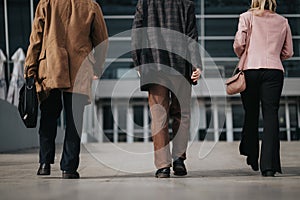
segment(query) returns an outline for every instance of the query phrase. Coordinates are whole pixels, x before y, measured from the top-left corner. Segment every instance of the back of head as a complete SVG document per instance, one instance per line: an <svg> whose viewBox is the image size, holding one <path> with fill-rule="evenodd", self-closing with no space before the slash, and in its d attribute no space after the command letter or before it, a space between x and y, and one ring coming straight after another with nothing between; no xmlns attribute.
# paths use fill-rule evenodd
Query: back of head
<svg viewBox="0 0 300 200"><path fill-rule="evenodd" d="M250 10L255 12L257 15L261 15L265 10L268 10L272 12L276 12L277 4L276 0L252 0L251 6Z"/></svg>

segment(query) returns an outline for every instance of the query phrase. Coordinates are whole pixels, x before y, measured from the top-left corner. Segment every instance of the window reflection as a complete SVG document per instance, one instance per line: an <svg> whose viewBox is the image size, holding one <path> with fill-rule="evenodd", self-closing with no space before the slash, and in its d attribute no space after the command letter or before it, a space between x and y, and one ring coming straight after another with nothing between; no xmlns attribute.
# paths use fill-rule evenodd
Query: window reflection
<svg viewBox="0 0 300 200"><path fill-rule="evenodd" d="M97 0L97 4L98 3L101 5L104 15L132 15L136 12L135 11L137 0Z"/></svg>

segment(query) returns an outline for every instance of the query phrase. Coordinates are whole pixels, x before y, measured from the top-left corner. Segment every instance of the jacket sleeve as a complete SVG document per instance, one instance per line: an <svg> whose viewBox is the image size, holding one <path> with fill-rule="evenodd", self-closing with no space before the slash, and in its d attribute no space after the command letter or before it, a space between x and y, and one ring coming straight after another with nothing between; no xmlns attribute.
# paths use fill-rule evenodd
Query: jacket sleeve
<svg viewBox="0 0 300 200"><path fill-rule="evenodd" d="M132 50L131 52L133 61L134 67L141 65L141 54L142 50L140 48L142 43L141 30L137 28L142 28L143 26L143 9L142 1L138 1L138 3L136 7L136 10L133 23L132 32L132 40L131 44Z"/></svg>
<svg viewBox="0 0 300 200"><path fill-rule="evenodd" d="M290 27L288 23L288 21L286 21L286 31L287 29L286 33L285 40L281 53L280 58L281 56L281 60L285 60L293 56L294 52L293 51L293 44L292 35Z"/></svg>
<svg viewBox="0 0 300 200"><path fill-rule="evenodd" d="M197 23L195 11L195 6L193 2L192 1L188 8L187 17L187 26L186 34L189 38L188 44L189 56L191 60L191 64L195 67L202 69L202 64L199 46L198 41L198 36Z"/></svg>
<svg viewBox="0 0 300 200"><path fill-rule="evenodd" d="M100 76L102 72L102 70L104 66L105 61L108 48L108 34L106 25L101 8L100 7L96 2L95 5L95 17L93 23L92 22L91 38L94 49L94 54L95 60L94 71L95 75Z"/></svg>
<svg viewBox="0 0 300 200"><path fill-rule="evenodd" d="M26 70L27 72L28 77L35 76L37 75L38 71L38 62L43 42L43 38L45 19L45 15L46 11L45 9L45 5L44 1L42 4L41 1L38 5L35 13L35 17L33 22L32 31L30 37L30 44L27 51L27 55L25 61L25 68L24 72L26 76Z"/></svg>
<svg viewBox="0 0 300 200"><path fill-rule="evenodd" d="M244 15L241 15L239 19L238 27L238 31L236 33L234 43L233 45L234 51L239 58L242 56L245 50L246 42L247 39L248 25L247 23Z"/></svg>

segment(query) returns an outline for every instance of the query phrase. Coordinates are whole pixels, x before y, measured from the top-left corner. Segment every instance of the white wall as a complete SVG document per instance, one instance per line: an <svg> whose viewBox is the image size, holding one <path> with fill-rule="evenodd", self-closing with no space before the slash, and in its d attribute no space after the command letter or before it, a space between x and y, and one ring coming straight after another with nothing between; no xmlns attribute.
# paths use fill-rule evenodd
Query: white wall
<svg viewBox="0 0 300 200"><path fill-rule="evenodd" d="M0 152L4 152L20 150L22 149L38 147L39 146L38 135L38 127L33 129L27 129L24 125L19 115L17 108L11 104L5 101L0 99ZM61 143L63 136L63 131L58 127L57 140L56 138L57 143ZM38 123L39 126L39 120Z"/></svg>

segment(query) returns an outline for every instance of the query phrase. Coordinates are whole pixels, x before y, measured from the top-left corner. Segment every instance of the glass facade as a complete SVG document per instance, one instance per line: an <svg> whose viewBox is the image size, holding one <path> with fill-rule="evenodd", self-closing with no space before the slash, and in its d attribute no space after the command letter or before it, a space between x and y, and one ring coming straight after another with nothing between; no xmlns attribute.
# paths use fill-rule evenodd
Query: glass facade
<svg viewBox="0 0 300 200"><path fill-rule="evenodd" d="M199 42L205 49L213 60L217 67L221 76L225 78L231 75L234 67L238 61L232 49L232 45L237 26L240 13L247 11L250 5L251 0L195 0L196 7L197 21L199 32ZM151 120L149 114L146 97L128 97L133 99L129 108L124 108L124 99L97 99L97 106L103 119L103 141L124 142L143 142L151 141L149 124ZM234 140L239 140L242 126L243 111L239 97L227 97L228 104L230 108L229 113L224 112L226 105L221 104L208 96L198 96L195 97L201 106L200 110L204 113L203 117L205 122L198 130L198 139L218 140L217 139L230 141L231 135ZM39 0L0 0L0 48L9 59L20 46L25 52L29 43L29 38L31 27L31 18ZM101 6L104 14L108 29L110 38L110 48L112 51L121 49L130 46L131 39L129 34L127 37L117 35L125 31L130 31L136 7L137 0L96 0ZM294 57L284 62L287 80L300 80L300 0L278 0L278 13L283 15L288 18L292 30L295 54ZM280 114L281 138L284 140L299 140L299 118L300 110L299 106L300 92L292 92L286 87L281 101ZM108 56L107 61L108 66L102 77L102 81L116 81L126 73L133 67L131 57L129 52L117 58L111 55ZM211 72L209 66L210 64L208 56L203 59L206 69L204 73L205 78L215 78L215 73ZM216 128L213 124L215 119L220 119L223 115L232 116L232 120L226 119L223 124L219 124ZM135 80L138 84L138 78L136 74L127 74L128 80ZM12 65L7 65L7 79L10 79L9 71ZM133 119L133 125L128 122L130 115ZM220 137L216 138L216 129L219 133ZM127 132L134 136L133 138L129 137ZM218 116L214 118L215 112L218 112ZM260 127L262 127L262 120L260 120Z"/></svg>
<svg viewBox="0 0 300 200"><path fill-rule="evenodd" d="M232 71L238 60L237 60L232 48L232 45L238 22L239 14L248 10L251 0L212 0L208 1L196 0L197 22L199 30L199 40L201 44L216 63L224 76L226 77L230 76ZM110 36L114 36L119 33L130 30L132 25L133 15L135 11L135 7L136 1L124 0L126 1L97 1L101 5L106 18L106 20ZM300 72L299 66L300 60L300 54L299 50L300 44L300 38L299 34L300 28L300 1L280 0L278 3L278 13L283 15L288 18L294 37L294 48L295 54L294 58L284 62L287 77L300 77ZM117 71L117 67L129 69L133 65L124 63L121 65L112 65L108 70ZM111 41L112 45L121 43L119 39L118 41ZM130 58L130 54L123 56L128 59L127 62L131 62ZM127 37L123 42L127 42L130 46L130 41ZM116 76L109 76L109 78L119 78ZM106 75L102 78L108 78Z"/></svg>
<svg viewBox="0 0 300 200"><path fill-rule="evenodd" d="M13 54L18 48L27 49L27 48L29 44L29 39L31 28L31 21L29 13L30 13L30 3L26 0L9 0L8 2L7 0L8 10L8 27L9 37L10 55L14 55Z"/></svg>

